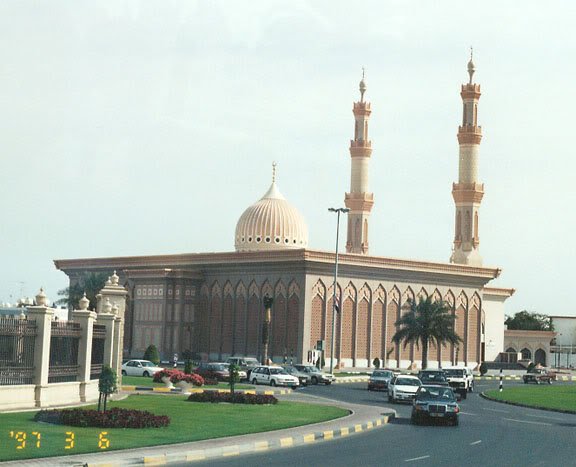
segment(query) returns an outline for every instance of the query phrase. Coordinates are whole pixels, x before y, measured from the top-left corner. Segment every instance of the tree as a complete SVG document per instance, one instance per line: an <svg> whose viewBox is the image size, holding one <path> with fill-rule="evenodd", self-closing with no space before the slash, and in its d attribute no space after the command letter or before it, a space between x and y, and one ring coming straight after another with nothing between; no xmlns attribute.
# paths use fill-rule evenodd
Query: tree
<svg viewBox="0 0 576 467"><path fill-rule="evenodd" d="M55 302L58 304L62 304L67 305L70 310L78 307L79 300L83 297L84 293L90 302L91 309L96 306L96 296L104 286L109 276L107 273L88 273L83 275L78 282L64 289L58 291L58 295L62 297Z"/></svg>
<svg viewBox="0 0 576 467"><path fill-rule="evenodd" d="M428 350L430 342L435 342L438 347L444 346L448 343L456 345L462 340L455 331L454 326L455 317L450 312L449 306L443 301L432 301L432 297L424 298L420 297L418 304L413 300L409 300L410 309L395 323L398 328L393 337L393 341L398 345L403 342L405 349L408 344L415 344L417 347L422 346L422 368L426 370L428 363Z"/></svg>
<svg viewBox="0 0 576 467"><path fill-rule="evenodd" d="M230 391L233 395L234 394L235 388L235 384L240 381L239 372L239 367L236 363L231 363L229 367L229 379Z"/></svg>
<svg viewBox="0 0 576 467"><path fill-rule="evenodd" d="M505 321L508 329L513 330L530 330L553 331L554 329L549 316L542 314L530 312L524 310L517 313L512 317L508 316Z"/></svg>
<svg viewBox="0 0 576 467"><path fill-rule="evenodd" d="M100 395L99 393L98 411L100 411L103 401L103 411L106 412L107 399L110 394L116 392L117 386L117 376L115 371L108 365L104 365L101 373L99 378L99 382L98 386Z"/></svg>
<svg viewBox="0 0 576 467"><path fill-rule="evenodd" d="M160 365L160 357L159 352L155 345L152 344L147 347L143 357L144 360L148 360L152 362L156 365Z"/></svg>

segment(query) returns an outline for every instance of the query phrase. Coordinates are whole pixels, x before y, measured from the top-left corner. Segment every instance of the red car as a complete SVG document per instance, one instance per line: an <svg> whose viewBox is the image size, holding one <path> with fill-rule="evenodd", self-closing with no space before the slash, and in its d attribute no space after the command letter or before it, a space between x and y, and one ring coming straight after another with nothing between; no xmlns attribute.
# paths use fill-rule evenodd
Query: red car
<svg viewBox="0 0 576 467"><path fill-rule="evenodd" d="M230 376L229 373L229 365L222 363L206 362L202 362L199 367L195 368L195 373L201 376L206 379L215 379L219 381L228 381Z"/></svg>

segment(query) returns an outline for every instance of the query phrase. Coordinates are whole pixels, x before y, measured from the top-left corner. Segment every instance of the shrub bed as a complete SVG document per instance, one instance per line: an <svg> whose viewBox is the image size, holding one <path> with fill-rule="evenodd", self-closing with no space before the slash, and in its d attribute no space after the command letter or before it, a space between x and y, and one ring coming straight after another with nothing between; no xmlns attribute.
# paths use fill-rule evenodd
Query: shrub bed
<svg viewBox="0 0 576 467"><path fill-rule="evenodd" d="M192 393L187 400L193 402L209 402L213 403L226 402L236 404L253 404L258 405L273 404L277 404L278 399L271 395L238 393L233 393L225 392L225 393L214 391L206 391L202 393Z"/></svg>
<svg viewBox="0 0 576 467"><path fill-rule="evenodd" d="M176 369L165 369L154 374L153 379L154 382L161 383L163 382L162 378L166 377L169 378L172 383L177 383L181 381L192 384L195 386L202 386L205 384L205 380L199 375L194 373L192 374L188 374Z"/></svg>
<svg viewBox="0 0 576 467"><path fill-rule="evenodd" d="M34 421L65 425L83 427L124 428L154 428L167 427L170 423L170 417L163 415L155 415L147 411L125 409L121 408L113 408L105 412L101 412L91 409L78 409L46 410L35 413Z"/></svg>

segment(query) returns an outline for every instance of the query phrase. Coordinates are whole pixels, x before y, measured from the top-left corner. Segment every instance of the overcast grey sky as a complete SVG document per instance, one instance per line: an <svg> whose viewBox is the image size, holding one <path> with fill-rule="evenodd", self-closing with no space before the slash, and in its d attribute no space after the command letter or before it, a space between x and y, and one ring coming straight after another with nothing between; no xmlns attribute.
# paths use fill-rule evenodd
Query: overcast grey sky
<svg viewBox="0 0 576 467"><path fill-rule="evenodd" d="M309 225L311 248L333 250L335 219L325 208L343 205L344 192L349 189L349 143L353 130L352 102L357 99L362 66L366 66L367 97L373 108L370 130L373 147L370 184L375 196L370 235L372 255L447 262L452 247L454 206L450 187L457 179L458 148L456 133L462 115L460 84L467 81L466 67L470 45L474 45L475 81L483 85L478 114L484 135L480 151L480 181L486 185L480 216L481 251L485 265L501 267L504 272L494 285L518 289L507 305L507 314L525 309L552 314L576 314L572 305L575 252L574 124L576 53L576 8L574 2L350 1L48 1L4 1L0 3L0 206L3 219L0 229L0 301L14 301L21 293L32 296L42 284L52 300L67 283L65 275L54 268L52 259L234 250L234 227L243 210L262 196L269 187L272 161L278 161L278 185L284 196L302 212Z"/></svg>

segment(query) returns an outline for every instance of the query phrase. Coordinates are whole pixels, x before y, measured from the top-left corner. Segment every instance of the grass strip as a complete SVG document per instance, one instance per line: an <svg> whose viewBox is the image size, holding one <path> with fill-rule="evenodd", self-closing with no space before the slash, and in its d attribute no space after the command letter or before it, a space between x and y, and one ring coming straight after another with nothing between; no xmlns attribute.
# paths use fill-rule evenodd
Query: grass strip
<svg viewBox="0 0 576 467"><path fill-rule="evenodd" d="M485 391L486 396L496 400L501 401L525 405L533 407L546 409L576 412L576 386L572 385L544 385L524 385L524 386L504 388L502 392L495 390Z"/></svg>
<svg viewBox="0 0 576 467"><path fill-rule="evenodd" d="M282 401L275 405L251 405L196 403L186 401L187 396L133 395L124 400L110 403L109 407L119 407L144 410L160 415L168 415L171 419L171 425L165 428L131 429L82 428L33 422L34 412L5 413L0 415L0 461L16 460L143 447L187 442L252 433L271 431L330 420L347 415L347 411L338 407Z"/></svg>

